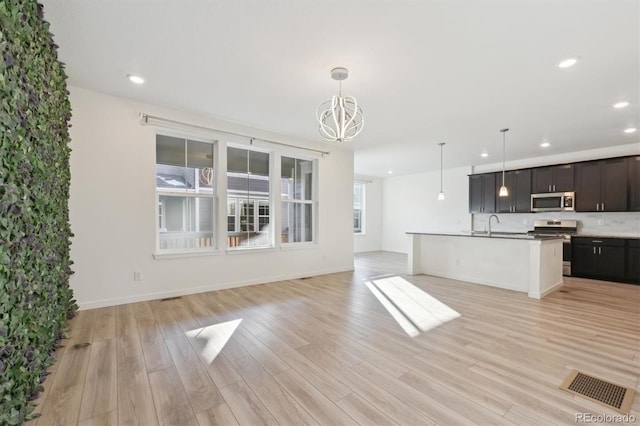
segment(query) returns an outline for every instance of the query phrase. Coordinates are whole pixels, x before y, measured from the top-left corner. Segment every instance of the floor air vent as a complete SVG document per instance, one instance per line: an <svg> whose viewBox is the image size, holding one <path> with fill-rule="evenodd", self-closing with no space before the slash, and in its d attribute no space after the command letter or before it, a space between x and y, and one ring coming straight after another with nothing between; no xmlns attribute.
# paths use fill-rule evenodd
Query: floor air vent
<svg viewBox="0 0 640 426"><path fill-rule="evenodd" d="M631 407L635 392L633 389L628 388L582 373L574 369L560 386L560 388L604 405L624 414L628 413Z"/></svg>

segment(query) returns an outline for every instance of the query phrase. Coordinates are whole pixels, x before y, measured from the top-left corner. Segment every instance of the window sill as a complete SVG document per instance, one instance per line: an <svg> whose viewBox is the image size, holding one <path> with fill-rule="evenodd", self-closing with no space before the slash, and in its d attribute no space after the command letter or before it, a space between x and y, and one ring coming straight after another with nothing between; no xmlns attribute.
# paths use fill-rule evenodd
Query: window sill
<svg viewBox="0 0 640 426"><path fill-rule="evenodd" d="M280 246L280 250L284 251L295 250L300 250L317 249L318 245L317 243L311 242L307 242L303 243L301 242L299 243L284 243Z"/></svg>
<svg viewBox="0 0 640 426"><path fill-rule="evenodd" d="M242 254L257 253L268 252L272 252L276 251L276 248L272 246L268 247L244 247L230 248L226 249L226 254L231 255Z"/></svg>
<svg viewBox="0 0 640 426"><path fill-rule="evenodd" d="M208 250L206 251L187 251L165 252L159 252L153 253L153 259L157 260L184 258L196 257L211 256L221 255L221 250Z"/></svg>
<svg viewBox="0 0 640 426"><path fill-rule="evenodd" d="M355 237L360 236L366 236L366 233L364 232L360 232L362 233L354 233L354 235Z"/></svg>

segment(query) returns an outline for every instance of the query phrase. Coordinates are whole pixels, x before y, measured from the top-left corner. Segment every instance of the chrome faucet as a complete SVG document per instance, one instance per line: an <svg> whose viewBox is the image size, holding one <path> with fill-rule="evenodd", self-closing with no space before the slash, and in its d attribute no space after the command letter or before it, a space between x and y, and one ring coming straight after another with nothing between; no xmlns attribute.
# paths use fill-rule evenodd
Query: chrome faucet
<svg viewBox="0 0 640 426"><path fill-rule="evenodd" d="M499 223L500 223L498 216L494 214L493 214L489 216L488 229L488 236L491 236L492 231L491 230L491 219L495 217L498 224Z"/></svg>

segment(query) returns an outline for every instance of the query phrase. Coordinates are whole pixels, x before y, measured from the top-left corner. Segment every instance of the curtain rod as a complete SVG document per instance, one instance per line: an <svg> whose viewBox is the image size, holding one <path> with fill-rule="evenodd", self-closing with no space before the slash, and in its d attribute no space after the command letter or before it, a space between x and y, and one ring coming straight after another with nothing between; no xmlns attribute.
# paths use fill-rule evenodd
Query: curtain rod
<svg viewBox="0 0 640 426"><path fill-rule="evenodd" d="M324 151L316 149L299 146L270 140L261 138L254 138L254 137L238 133L230 132L193 124L178 121L156 116L151 115L141 112L140 115L140 119L143 124L149 124L149 120L167 123L187 127L220 133L249 138L251 145L254 140L259 140L273 144L304 150L315 152L325 155L329 155L330 151Z"/></svg>

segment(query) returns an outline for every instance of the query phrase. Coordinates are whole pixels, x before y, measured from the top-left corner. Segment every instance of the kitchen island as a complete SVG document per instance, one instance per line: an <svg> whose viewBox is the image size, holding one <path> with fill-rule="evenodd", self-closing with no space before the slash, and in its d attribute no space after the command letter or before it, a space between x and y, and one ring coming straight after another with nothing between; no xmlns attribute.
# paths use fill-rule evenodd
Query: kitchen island
<svg viewBox="0 0 640 426"><path fill-rule="evenodd" d="M437 233L407 232L410 239L408 262L408 272L413 275L425 274L513 290L527 293L529 297L539 299L561 287L563 283L562 268L562 239L557 237L540 237L515 233L494 233L490 235L485 233Z"/></svg>

